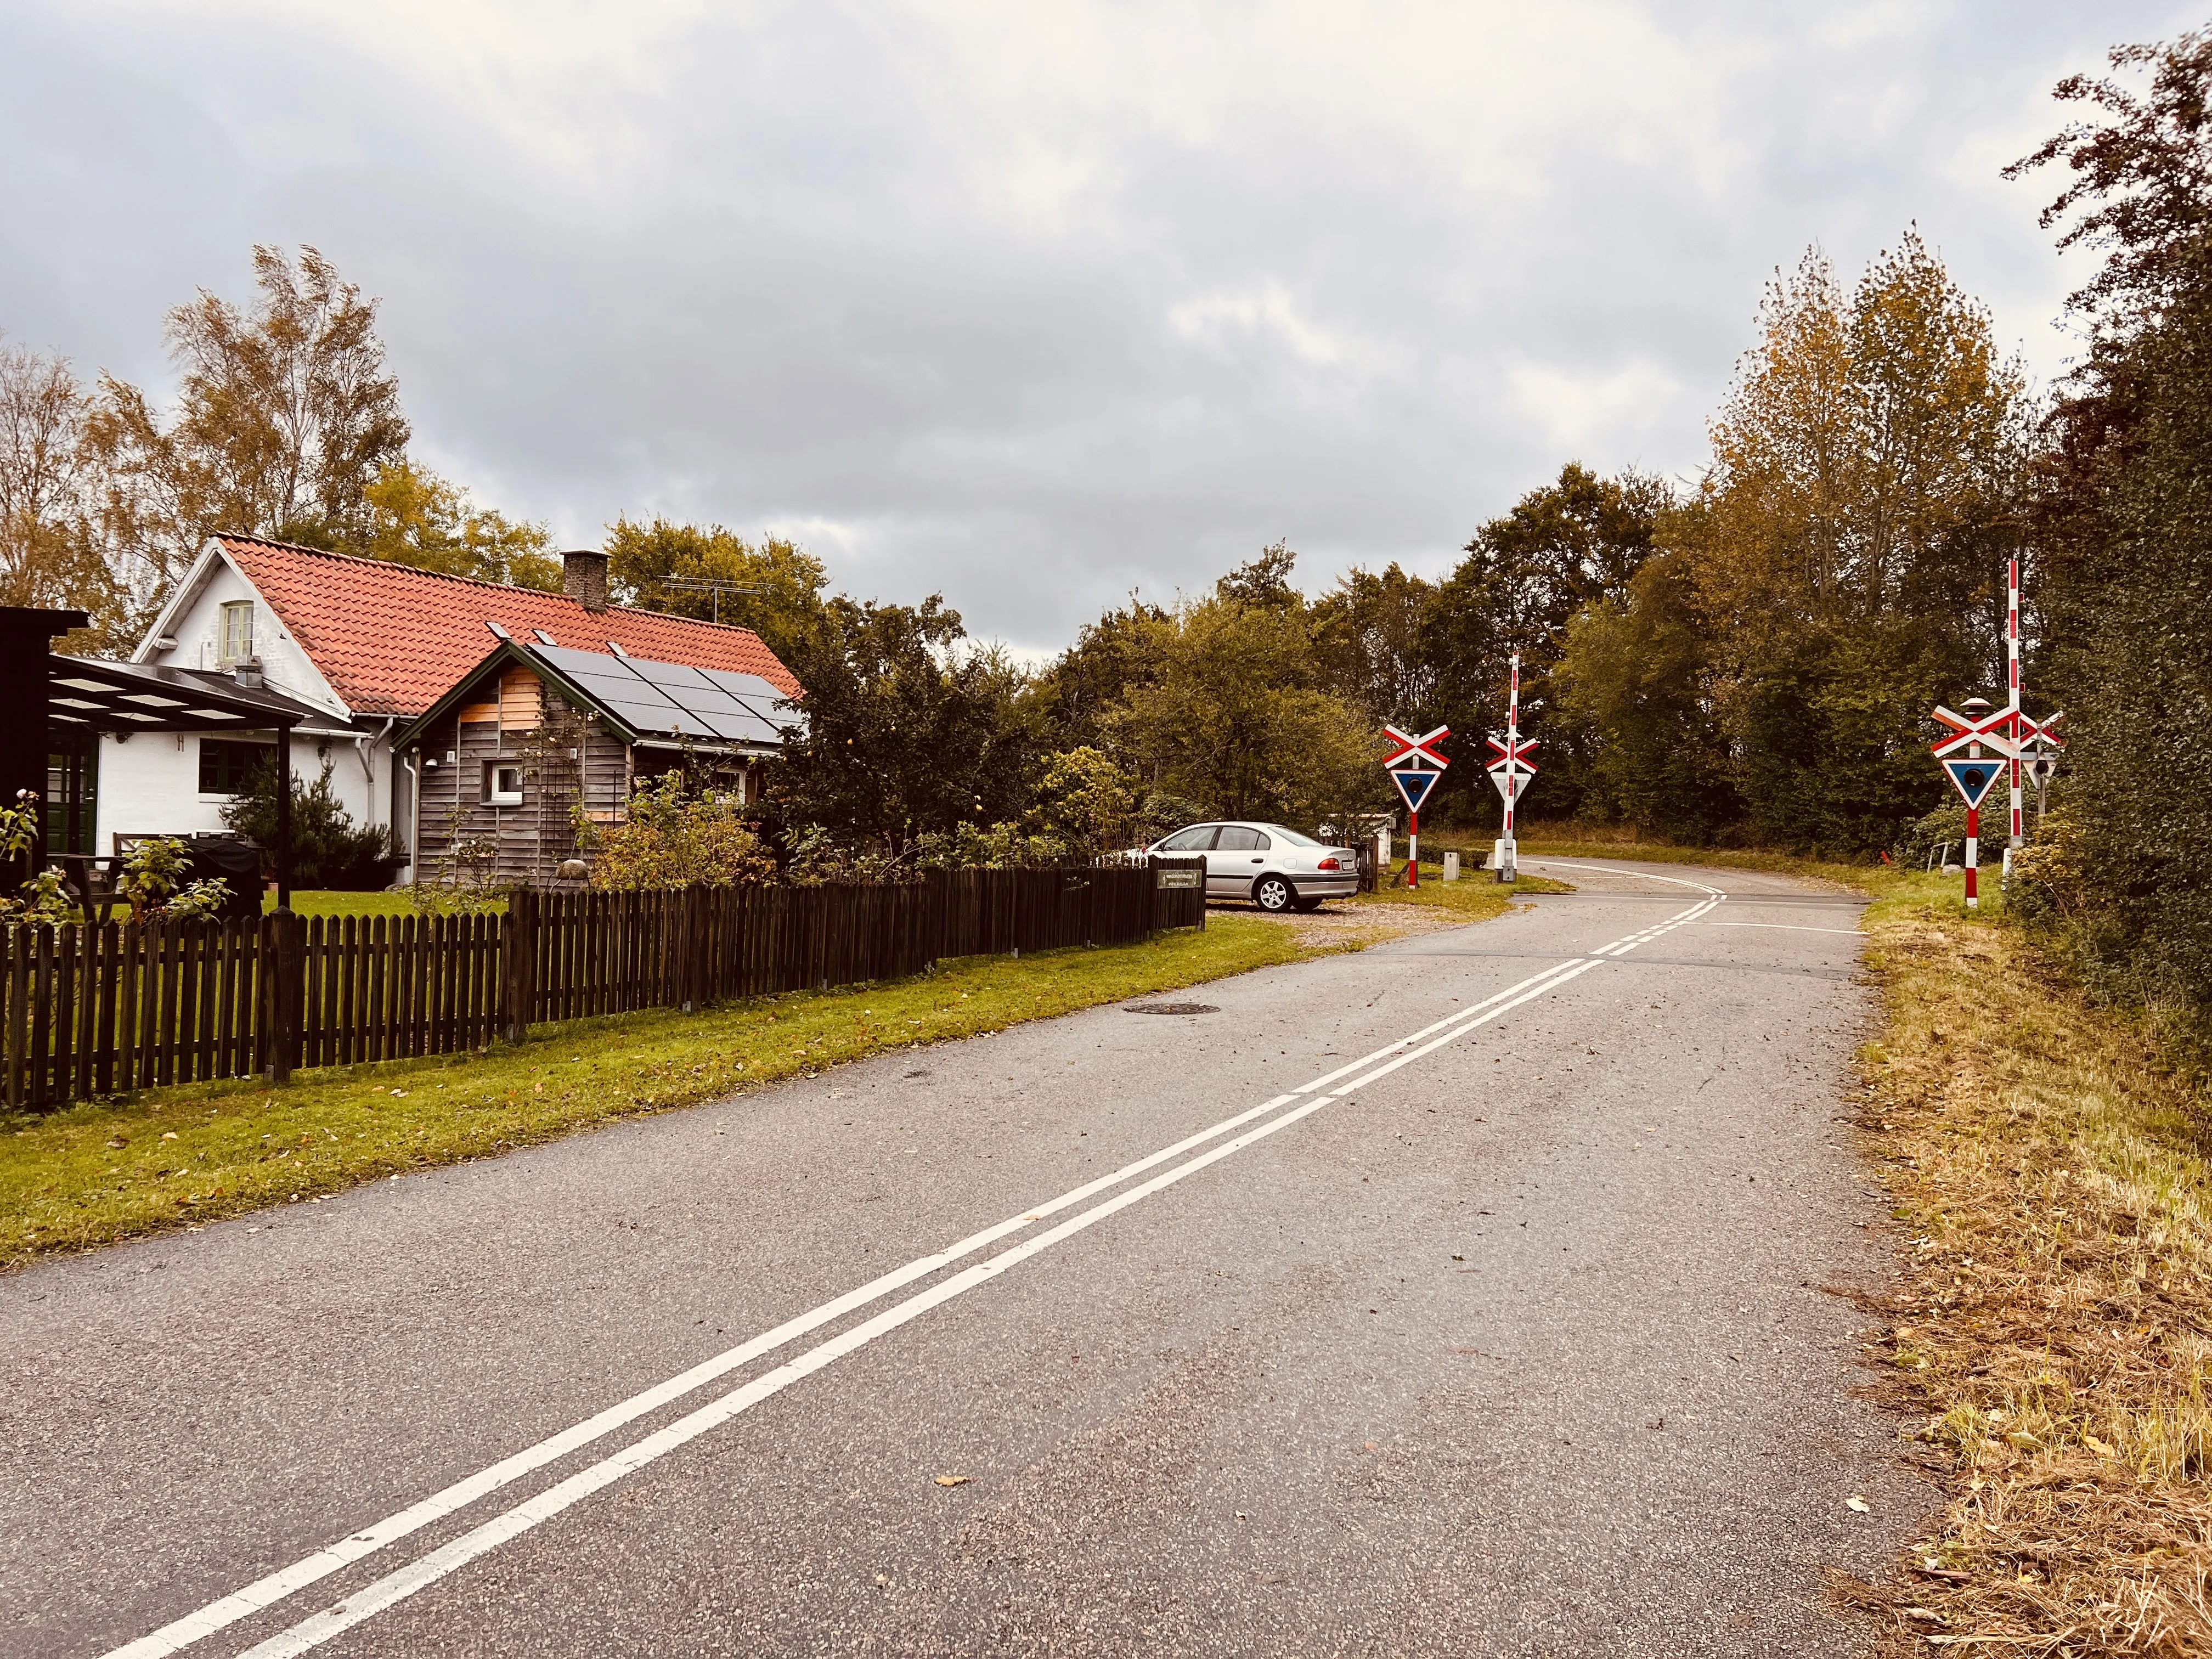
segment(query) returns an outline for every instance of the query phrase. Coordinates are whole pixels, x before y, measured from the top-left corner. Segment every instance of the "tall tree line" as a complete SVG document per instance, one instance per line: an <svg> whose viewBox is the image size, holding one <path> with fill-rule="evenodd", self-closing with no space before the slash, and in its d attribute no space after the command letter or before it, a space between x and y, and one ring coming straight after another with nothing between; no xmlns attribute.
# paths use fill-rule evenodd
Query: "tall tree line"
<svg viewBox="0 0 2212 1659"><path fill-rule="evenodd" d="M2169 43L2121 47L2111 55L2118 76L2069 78L2057 95L2087 110L2014 168L2015 176L2060 167L2067 179L2043 216L2065 245L2103 251L2102 265L2071 301L2087 349L2045 422L2028 496L2029 519L2049 613L2038 670L2069 714L2063 798L2045 844L2031 850L2029 895L2044 921L2095 980L2212 1035L2212 32L2193 32Z"/></svg>

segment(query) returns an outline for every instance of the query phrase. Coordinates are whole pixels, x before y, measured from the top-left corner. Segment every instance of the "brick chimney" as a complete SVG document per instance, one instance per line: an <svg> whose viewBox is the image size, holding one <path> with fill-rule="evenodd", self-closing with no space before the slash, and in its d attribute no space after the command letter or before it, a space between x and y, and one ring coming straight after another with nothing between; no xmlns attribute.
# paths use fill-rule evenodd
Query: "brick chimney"
<svg viewBox="0 0 2212 1659"><path fill-rule="evenodd" d="M604 612L608 607L608 555L596 550L571 550L564 553L563 592L578 603L588 612Z"/></svg>

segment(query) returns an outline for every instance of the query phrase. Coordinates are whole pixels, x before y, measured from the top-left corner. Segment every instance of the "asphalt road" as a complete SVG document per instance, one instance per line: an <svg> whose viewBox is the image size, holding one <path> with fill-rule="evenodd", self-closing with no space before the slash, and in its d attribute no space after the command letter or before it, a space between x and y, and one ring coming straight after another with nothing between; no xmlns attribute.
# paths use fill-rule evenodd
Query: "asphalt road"
<svg viewBox="0 0 2212 1659"><path fill-rule="evenodd" d="M1744 872L1544 866L1581 886L1494 921L1178 993L1218 1012L1159 1016L1106 1007L173 1237L46 1264L0 1280L0 1650L42 1656L954 1654L1822 1656L1860 1651L1860 1634L1822 1602L1822 1566L1875 1570L1924 1504L1884 1419L1850 1396L1861 1319L1830 1289L1883 1273L1882 1214L1840 1122L1850 1053L1871 1019L1850 899Z"/></svg>

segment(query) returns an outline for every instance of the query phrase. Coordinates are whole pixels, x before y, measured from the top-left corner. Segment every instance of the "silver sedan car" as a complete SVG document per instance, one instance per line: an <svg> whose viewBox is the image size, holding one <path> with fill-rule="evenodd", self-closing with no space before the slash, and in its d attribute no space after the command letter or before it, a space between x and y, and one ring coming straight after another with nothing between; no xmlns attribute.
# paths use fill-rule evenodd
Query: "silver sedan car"
<svg viewBox="0 0 2212 1659"><path fill-rule="evenodd" d="M1313 910L1327 899L1351 897L1358 890L1358 855L1352 848L1327 845L1280 824L1254 822L1218 822L1194 825L1176 831L1144 849L1149 854L1204 854L1206 860L1206 894L1211 900L1249 900L1265 911Z"/></svg>

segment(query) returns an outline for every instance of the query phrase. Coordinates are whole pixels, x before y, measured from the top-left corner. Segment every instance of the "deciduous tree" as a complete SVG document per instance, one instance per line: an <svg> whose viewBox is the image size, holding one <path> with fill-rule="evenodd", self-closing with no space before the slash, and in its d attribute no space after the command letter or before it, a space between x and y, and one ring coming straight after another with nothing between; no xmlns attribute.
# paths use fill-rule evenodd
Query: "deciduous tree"
<svg viewBox="0 0 2212 1659"><path fill-rule="evenodd" d="M623 604L750 628L786 660L824 620L823 593L828 580L823 562L786 538L769 538L756 544L719 525L678 524L657 516L648 523L622 518L609 528L604 547L610 558L610 581Z"/></svg>
<svg viewBox="0 0 2212 1659"><path fill-rule="evenodd" d="M87 395L65 360L0 340L0 605L84 610L92 618L92 628L63 638L61 649L83 648L106 640L123 620L124 596L107 568L89 522L95 482L83 446Z"/></svg>
<svg viewBox="0 0 2212 1659"><path fill-rule="evenodd" d="M99 520L112 567L125 570L140 611L152 609L210 533L226 530L351 550L365 547L376 517L367 491L383 467L402 459L410 433L375 327L376 307L317 249L303 246L295 257L271 246L254 248L257 300L242 307L208 290L168 313L167 342L182 380L174 413L160 411L140 389L103 374L87 427L90 449L102 476Z"/></svg>
<svg viewBox="0 0 2212 1659"><path fill-rule="evenodd" d="M496 511L474 506L465 490L404 458L384 465L363 489L366 518L360 542L347 549L379 559L481 580L558 592L562 581L562 564L552 556L550 532L543 523L514 523Z"/></svg>

